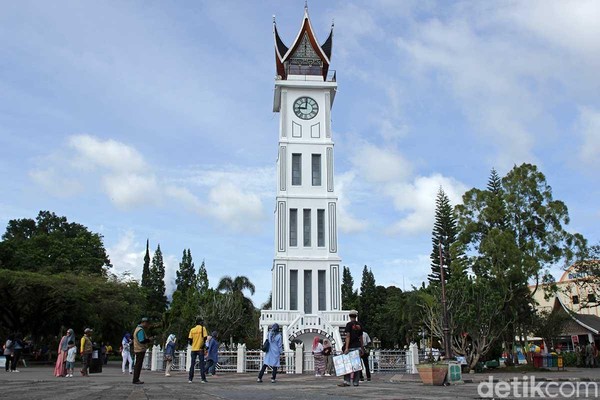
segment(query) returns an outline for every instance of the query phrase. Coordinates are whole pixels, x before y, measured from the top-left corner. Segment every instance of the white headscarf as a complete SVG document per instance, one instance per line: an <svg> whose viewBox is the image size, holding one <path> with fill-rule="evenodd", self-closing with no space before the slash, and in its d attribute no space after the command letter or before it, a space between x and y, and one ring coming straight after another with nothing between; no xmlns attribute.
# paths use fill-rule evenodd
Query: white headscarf
<svg viewBox="0 0 600 400"><path fill-rule="evenodd" d="M166 348L170 342L171 342L175 343L176 339L176 338L175 334L170 334L167 339L165 345Z"/></svg>

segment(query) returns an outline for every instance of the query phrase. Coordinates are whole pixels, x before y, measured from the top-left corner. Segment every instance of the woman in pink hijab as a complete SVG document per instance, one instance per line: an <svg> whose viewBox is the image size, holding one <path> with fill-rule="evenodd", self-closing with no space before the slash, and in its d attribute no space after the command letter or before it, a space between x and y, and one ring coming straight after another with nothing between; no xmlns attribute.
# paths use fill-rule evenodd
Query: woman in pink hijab
<svg viewBox="0 0 600 400"><path fill-rule="evenodd" d="M322 342L319 336L315 336L313 342L312 351L314 358L315 377L320 377L324 375L325 369L325 359L323 355L323 347Z"/></svg>
<svg viewBox="0 0 600 400"><path fill-rule="evenodd" d="M66 334L61 338L58 348L57 353L57 359L54 371L54 375L57 377L62 377L66 376L66 370L65 365L67 354L69 341L71 340L75 343L75 337L73 329L68 329Z"/></svg>

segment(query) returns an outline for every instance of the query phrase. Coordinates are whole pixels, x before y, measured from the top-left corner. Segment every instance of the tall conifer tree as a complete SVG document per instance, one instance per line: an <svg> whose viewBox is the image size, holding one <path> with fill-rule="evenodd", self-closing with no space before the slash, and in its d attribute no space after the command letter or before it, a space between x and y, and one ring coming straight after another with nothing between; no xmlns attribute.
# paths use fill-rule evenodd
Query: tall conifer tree
<svg viewBox="0 0 600 400"><path fill-rule="evenodd" d="M166 288L164 280L165 276L165 270L162 253L159 244L154 254L150 268L150 285L147 297L148 311L153 318L160 318L166 309L167 305Z"/></svg>
<svg viewBox="0 0 600 400"><path fill-rule="evenodd" d="M192 258L190 249L184 249L181 262L179 264L179 269L176 274L176 288L179 292L184 293L191 287L195 287L196 283L196 276L194 264Z"/></svg>
<svg viewBox="0 0 600 400"><path fill-rule="evenodd" d="M456 218L454 214L453 208L448 197L440 186L437 196L436 201L435 220L432 232L432 251L430 256L431 262L431 273L427 276L430 283L437 283L441 282L440 264L440 244L441 242L443 260L444 276L446 283L450 280L451 275L452 255L450 249L452 244L456 242L458 233Z"/></svg>
<svg viewBox="0 0 600 400"><path fill-rule="evenodd" d="M343 273L341 289L342 304L343 308L348 310L358 308L358 292L353 289L354 281L349 268L345 266L343 268Z"/></svg>
<svg viewBox="0 0 600 400"><path fill-rule="evenodd" d="M371 326L369 324L374 320L377 312L379 300L374 275L370 269L365 265L363 269L360 291L359 304L359 321L367 327Z"/></svg>
<svg viewBox="0 0 600 400"><path fill-rule="evenodd" d="M150 262L149 243L149 239L147 239L146 252L144 258L144 262L141 281L141 287L147 290L150 286Z"/></svg>
<svg viewBox="0 0 600 400"><path fill-rule="evenodd" d="M204 294L208 291L209 287L209 282L206 268L205 263L205 261L203 260L199 269L197 277L197 288L200 294Z"/></svg>

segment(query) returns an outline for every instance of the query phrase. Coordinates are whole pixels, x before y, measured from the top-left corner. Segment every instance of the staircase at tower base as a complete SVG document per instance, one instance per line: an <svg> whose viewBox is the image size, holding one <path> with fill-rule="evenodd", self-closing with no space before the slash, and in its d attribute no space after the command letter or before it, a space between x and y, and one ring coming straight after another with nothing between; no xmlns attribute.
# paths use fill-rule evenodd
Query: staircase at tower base
<svg viewBox="0 0 600 400"><path fill-rule="evenodd" d="M284 345L284 351L290 351L290 342L297 341L301 341L305 344L305 348L310 348L307 344L312 342L313 336L319 336L329 339L335 350L341 350L343 344L341 331L343 331L349 319L348 315L348 311L343 310L339 311L322 311L315 314L307 314L297 311L281 311L261 310L260 326L263 334L263 342L267 337L268 331L275 322L280 326Z"/></svg>

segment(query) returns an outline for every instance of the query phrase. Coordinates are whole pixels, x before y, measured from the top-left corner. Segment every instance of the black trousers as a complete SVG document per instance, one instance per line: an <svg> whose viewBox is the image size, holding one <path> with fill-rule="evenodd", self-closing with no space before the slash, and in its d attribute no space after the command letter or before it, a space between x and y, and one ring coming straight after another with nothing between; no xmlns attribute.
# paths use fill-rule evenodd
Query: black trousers
<svg viewBox="0 0 600 400"><path fill-rule="evenodd" d="M258 378L262 380L262 378L266 370L267 366L268 365L264 364L263 365L259 373ZM272 367L272 380L275 380L276 378L278 367Z"/></svg>
<svg viewBox="0 0 600 400"><path fill-rule="evenodd" d="M205 365L204 352L202 351L192 351L191 354L191 363L189 373L189 381L192 381L194 377L194 372L196 361L197 358L199 362L199 367L201 375L201 379L202 381L206 381Z"/></svg>
<svg viewBox="0 0 600 400"><path fill-rule="evenodd" d="M11 363L11 370L13 370L13 371L17 369L17 364L20 359L22 350L21 349L17 349L13 351L13 353Z"/></svg>
<svg viewBox="0 0 600 400"><path fill-rule="evenodd" d="M366 353L361 356L361 360L363 361L364 365L365 366L364 371L366 375L367 380L370 380L371 378L371 374L369 364L369 354ZM363 379L363 371L361 371L361 379Z"/></svg>
<svg viewBox="0 0 600 400"><path fill-rule="evenodd" d="M135 360L133 378L133 383L139 382L140 375L142 370L144 359L146 351L141 351L143 352L135 352Z"/></svg>
<svg viewBox="0 0 600 400"><path fill-rule="evenodd" d="M10 370L11 364L11 358L12 358L10 354L9 355L5 355L6 362L5 363L5 368L7 372Z"/></svg>

